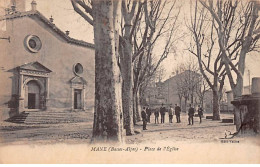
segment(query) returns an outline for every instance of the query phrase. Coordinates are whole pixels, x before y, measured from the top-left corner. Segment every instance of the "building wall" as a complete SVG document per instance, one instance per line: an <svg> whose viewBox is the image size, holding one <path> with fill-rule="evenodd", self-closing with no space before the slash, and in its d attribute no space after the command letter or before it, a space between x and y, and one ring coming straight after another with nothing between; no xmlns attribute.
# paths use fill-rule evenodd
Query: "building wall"
<svg viewBox="0 0 260 167"><path fill-rule="evenodd" d="M173 105L177 104L180 105L180 101L178 93L178 87L177 82L179 81L179 77L184 77L181 75L187 75L187 71L184 72L179 74L178 74L170 78L163 82L155 84L151 84L147 89L145 95L147 103L149 104L149 100L150 102L150 104L159 104L158 101L159 101L158 97L154 96L154 94L157 95L160 93L164 99L164 104L171 105L175 106ZM209 91L205 93L204 103L204 107L207 112L212 112L212 93L213 92ZM185 107L184 101L185 101L183 97L182 98L182 102L181 106L183 111L185 111ZM196 102L196 93L194 93L194 105ZM188 104L191 103L189 99L187 102L187 106L186 107L188 107ZM197 74L196 74L196 75L200 76ZM196 81L196 76L195 79Z"/></svg>
<svg viewBox="0 0 260 167"><path fill-rule="evenodd" d="M94 49L67 43L64 39L36 17L35 15L31 17L24 17L13 19L7 21L7 28L6 32L1 32L2 35L6 36L10 36L10 43L6 40L0 40L0 48L1 52L0 57L0 76L1 80L0 85L0 105L3 112L9 109L7 104L10 99L12 94L17 94L17 85L13 83L14 74L12 69L27 63L37 61L51 70L50 77L50 86L49 90L50 96L50 108L71 108L72 101L71 96L72 93L69 81L76 75L73 72L73 65L80 62L83 66L84 70L82 77L87 81L86 94L86 106L89 107L94 106ZM24 45L24 41L27 35L35 35L39 37L42 43L42 47L38 53L32 53L28 51Z"/></svg>
<svg viewBox="0 0 260 167"><path fill-rule="evenodd" d="M179 104L180 102L178 95L177 87L176 78L177 77L172 77L174 78L170 78L163 83L163 93L166 100L166 103L169 104L176 105L174 104Z"/></svg>
<svg viewBox="0 0 260 167"><path fill-rule="evenodd" d="M231 90L226 92L227 98L227 107L229 111L233 111L234 107L233 108L233 104L231 104L231 101L233 101L233 93ZM251 88L250 87L252 86L245 86L243 90L243 94L246 95L252 94L251 93Z"/></svg>

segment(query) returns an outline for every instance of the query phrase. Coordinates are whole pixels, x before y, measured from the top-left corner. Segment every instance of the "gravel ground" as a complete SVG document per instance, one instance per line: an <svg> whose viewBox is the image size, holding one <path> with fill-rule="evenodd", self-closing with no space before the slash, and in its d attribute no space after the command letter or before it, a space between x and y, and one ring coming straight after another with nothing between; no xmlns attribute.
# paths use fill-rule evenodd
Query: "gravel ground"
<svg viewBox="0 0 260 167"><path fill-rule="evenodd" d="M191 143L198 142L215 142L225 137L225 131L229 131L233 133L235 132L235 125L232 123L221 123L221 121L216 121L208 120L204 118L202 119L202 123L199 123L199 118L194 116L194 125L188 125L188 116L183 114L181 117L181 123L176 123L176 117L173 118L173 123L169 123L169 120L166 114L165 124L154 124L154 116L151 117L151 123L146 124L148 130L144 131L142 129L142 124L143 123L139 122L135 129L140 129L138 130L143 132L134 136L127 136L127 141L125 142L131 144L148 143L156 143L161 141L182 142L188 143L193 142ZM222 114L222 118L232 118L232 114Z"/></svg>
<svg viewBox="0 0 260 167"><path fill-rule="evenodd" d="M203 121L200 125L199 118L195 117L194 120L194 125L188 125L187 126L188 122L186 114L181 115L181 123L176 123L176 117L173 118L173 123L170 124L167 114L165 120L166 123L162 124L154 124L154 115L151 116L151 123L148 123L147 127L147 131L142 131L142 122L140 122L135 126L135 130L141 133L131 136L126 136L126 144L154 143L162 141L187 142L185 143L194 142L213 142L219 140L225 136L225 130L231 131L232 133L235 132L235 126L231 123L221 123L221 121L217 121L207 120L203 117ZM34 125L17 124L5 122L0 122L0 144L24 144L37 143L46 144L55 143L90 143L92 132L92 122L71 123L63 124ZM234 116L230 114L222 114L221 117L224 118L231 118Z"/></svg>

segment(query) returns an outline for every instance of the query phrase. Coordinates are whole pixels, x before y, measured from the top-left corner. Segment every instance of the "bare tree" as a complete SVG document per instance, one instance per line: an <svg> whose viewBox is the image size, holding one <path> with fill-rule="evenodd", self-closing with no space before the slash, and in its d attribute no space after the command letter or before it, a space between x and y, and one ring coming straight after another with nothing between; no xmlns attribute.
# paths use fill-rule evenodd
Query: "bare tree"
<svg viewBox="0 0 260 167"><path fill-rule="evenodd" d="M112 1L108 0L92 1L90 8L84 1L78 0L71 0L73 6L75 11L79 13L82 17L94 27L95 56L95 109L94 114L93 135L92 140L95 142L102 141L123 142L123 137L122 133L123 129L122 109L121 86L121 79L120 70L118 65L119 51L118 53L119 43L119 36L121 17L121 1ZM79 6L83 7L86 11L82 12Z"/></svg>
<svg viewBox="0 0 260 167"><path fill-rule="evenodd" d="M204 107L204 103L206 91L207 93L210 89L210 88L207 82L203 77L204 76L200 76L199 79L199 80L196 90L196 95L198 98L198 103L203 107Z"/></svg>
<svg viewBox="0 0 260 167"><path fill-rule="evenodd" d="M123 110L124 116L124 126L126 130L126 135L131 135L134 133L133 120L132 122L134 116L132 107L137 105L133 105L133 94L132 88L136 90L133 86L133 64L138 57L142 54L147 53L151 54L151 46L150 42L146 42L148 37L153 37L153 35L158 28L159 31L156 36L153 40L153 46L155 42L160 36L169 31L161 32L165 30L166 21L164 21L162 26L159 20L163 14L162 10L165 6L166 2L162 2L162 0L152 1L132 1L122 0L122 11L121 30L121 34L119 40L119 55L118 64L120 68L123 80L122 89ZM93 25L91 2L87 2L83 0L71 0L75 11L83 17L87 21L92 25ZM133 50L134 43L137 44L137 37L144 36L143 43ZM172 43L168 42L165 48L165 52L162 57L165 57L166 51L170 49L171 44ZM147 78L153 74L156 70L160 63L158 63L151 73ZM140 35L144 30L147 34ZM170 40L173 33L173 29L170 36ZM133 42L133 36L135 36L135 40ZM150 51L146 52L148 47ZM158 61L161 62L162 58ZM82 8L85 10L83 12ZM168 17L166 20L168 20L169 14ZM158 27L159 24L161 27ZM151 66L151 63L148 65ZM172 11L172 7L170 10ZM142 58L138 60L142 60Z"/></svg>
<svg viewBox="0 0 260 167"><path fill-rule="evenodd" d="M189 99L190 103L194 104L194 100L195 102L197 88L200 81L200 75L198 72L198 68L196 63L195 63L191 60L187 61L178 65L177 66L174 73L176 73L175 79L176 81L176 86L180 102L181 108L182 106L182 97L184 100L184 108L181 109L186 113L187 103Z"/></svg>
<svg viewBox="0 0 260 167"><path fill-rule="evenodd" d="M183 63L179 65L177 65L177 66L174 73L176 74L176 86L178 94L179 99L179 103L182 110L183 111L185 110L186 113L186 107L188 98L187 94L188 96L188 90L186 86L184 86L184 76L183 78L180 74L184 72L185 70ZM183 110L182 106L183 108L182 103L182 99L184 98L185 106Z"/></svg>
<svg viewBox="0 0 260 167"><path fill-rule="evenodd" d="M222 57L222 52L217 49L215 43L216 37L213 35L215 34L214 27L214 19L208 19L207 16L208 14L205 8L199 8L199 5L197 1L195 1L194 14L191 14L190 22L188 26L189 29L192 34L193 40L190 44L189 50L197 59L199 66L200 71L202 75L207 82L211 89L213 93L213 120L220 120L220 107L219 109L220 95L223 88L226 75L224 63Z"/></svg>
<svg viewBox="0 0 260 167"><path fill-rule="evenodd" d="M233 91L234 97L242 96L243 86L243 78L245 67L245 60L247 53L257 50L259 47L257 42L258 42L260 35L257 31L260 27L260 21L258 18L258 10L255 2L246 2L244 5L243 2L234 1L227 1L223 2L218 0L215 9L212 0L207 3L201 1L201 4L208 9L211 15L214 20L214 27L218 34L218 41L219 47L222 53L222 56L225 61L225 66L230 83L230 85ZM235 81L232 74L233 70L237 78L235 83ZM230 37L233 35L233 38Z"/></svg>
<svg viewBox="0 0 260 167"><path fill-rule="evenodd" d="M174 14L174 7L176 7L176 1L168 1L156 0L150 1L144 0L144 14L140 21L138 22L136 30L134 32L134 53L133 57L134 67L134 84L133 88L134 102L134 123L139 120L140 102L140 90L141 86L148 79L153 75L154 75L163 60L165 60L170 52L176 39L173 36L177 28L176 22L180 11L179 7L176 14ZM153 54L153 50L158 41L164 41L162 53L158 54Z"/></svg>
<svg viewBox="0 0 260 167"><path fill-rule="evenodd" d="M123 80L122 89L123 113L124 113L124 126L126 130L126 135L133 135L134 133L133 118L133 90L132 92L133 86L133 65L132 61L133 57L133 33L136 28L138 20L139 20L142 13L141 12L143 7L143 3L136 1L131 1L123 0L122 3L122 17L123 15L122 24L122 35L120 39L120 64L122 75Z"/></svg>
<svg viewBox="0 0 260 167"><path fill-rule="evenodd" d="M145 94L146 96L147 91L151 91L146 89L149 89L149 85L153 85L154 87L154 84L158 82L158 80L161 80L158 78L161 78L163 71L164 70L160 70L160 69L156 71L155 72L155 73L149 77L145 79L145 80L140 86L140 103L141 105L150 104L148 101L148 104L145 98ZM160 68L162 68L161 66Z"/></svg>
<svg viewBox="0 0 260 167"><path fill-rule="evenodd" d="M211 16L214 20L214 28L216 29L218 40L218 45L220 49L221 53L221 58L224 60L225 70L229 79L230 86L231 86L234 98L241 96L243 92L243 79L245 68L245 59L249 52L254 51L259 49L258 41L260 36L259 28L260 30L260 20L258 17L258 12L259 8L255 1L233 1L229 0L225 1L218 0L215 5L212 0L206 1L208 2L200 1L203 6L209 11ZM235 119L239 119L239 115L235 115ZM238 124L237 129L240 128ZM235 110L239 110L236 107ZM235 80L234 75L236 78Z"/></svg>
<svg viewBox="0 0 260 167"><path fill-rule="evenodd" d="M142 8L142 3L135 1L130 1L122 0L122 6L119 7L122 13L122 17L120 17L120 23L121 29L118 33L120 32L119 41L119 46L115 47L119 49L119 56L117 62L120 68L120 71L122 75L122 101L124 121L123 121L127 136L134 134L132 102L133 102L132 97L132 78L133 74L132 73L133 69L132 62L132 52L133 54L132 47L133 49L132 38L134 29L139 18L140 12ZM75 11L79 14L87 21L92 25L93 25L92 5L92 1L76 0L71 0L73 6ZM85 10L83 12L82 8ZM135 10L138 9L138 11Z"/></svg>

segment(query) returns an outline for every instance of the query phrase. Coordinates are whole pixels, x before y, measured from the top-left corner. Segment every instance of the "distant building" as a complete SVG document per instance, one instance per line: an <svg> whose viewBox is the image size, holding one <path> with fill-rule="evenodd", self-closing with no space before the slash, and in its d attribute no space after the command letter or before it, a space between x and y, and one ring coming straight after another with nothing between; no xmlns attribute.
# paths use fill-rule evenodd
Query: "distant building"
<svg viewBox="0 0 260 167"><path fill-rule="evenodd" d="M183 97L182 97L180 101L180 91L178 86L180 79L184 77L184 76L193 75L193 77L191 81L194 85L194 82L196 87L200 85L196 85L198 82L200 76L201 75L192 71L187 70L183 72L171 77L163 82L152 83L148 85L148 86L145 91L145 97L147 104L150 104L151 106L155 105L159 105L163 103L167 105L173 105L178 104L179 106L181 102L181 104L182 110L185 111L185 101ZM212 111L212 92L208 90L205 94L204 103L204 109L209 112ZM189 96L186 108L191 102L191 98L193 98L193 104L198 105L199 105L199 101L195 91L192 96L194 97Z"/></svg>
<svg viewBox="0 0 260 167"><path fill-rule="evenodd" d="M145 102L146 100L145 104L154 105L161 105L162 103L164 104L166 103L165 100L164 96L162 92L162 88L163 82L151 82L147 87L144 94Z"/></svg>
<svg viewBox="0 0 260 167"><path fill-rule="evenodd" d="M89 107L93 107L94 103L94 58L95 52L93 44L78 40L69 37L69 31L63 32L55 25L52 18L48 19L36 10L36 1L32 1L30 11L25 11L25 0L19 0L16 7L13 3L10 9L7 8L5 15L0 16L0 21L5 22L6 28L0 30L1 38L7 38L0 40L0 48L1 52L0 57L0 107L1 111L0 118L2 120L21 112L26 111L53 110L59 109L68 110L84 110Z"/></svg>

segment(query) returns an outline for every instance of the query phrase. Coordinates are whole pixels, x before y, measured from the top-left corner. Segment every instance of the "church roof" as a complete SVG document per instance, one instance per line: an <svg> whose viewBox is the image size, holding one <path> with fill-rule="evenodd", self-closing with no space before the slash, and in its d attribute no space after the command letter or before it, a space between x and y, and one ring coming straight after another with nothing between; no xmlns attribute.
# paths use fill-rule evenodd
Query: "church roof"
<svg viewBox="0 0 260 167"><path fill-rule="evenodd" d="M53 23L48 19L42 15L39 11L27 11L25 12L16 12L12 14L4 15L6 16L0 16L0 21L24 17L29 17L36 16L37 18L48 26L55 32L59 35L69 43L70 43L77 45L81 45L79 46L94 48L94 44L89 43L84 41L75 39L70 37L67 35L61 30Z"/></svg>

